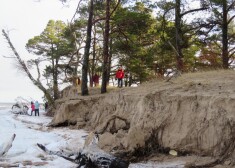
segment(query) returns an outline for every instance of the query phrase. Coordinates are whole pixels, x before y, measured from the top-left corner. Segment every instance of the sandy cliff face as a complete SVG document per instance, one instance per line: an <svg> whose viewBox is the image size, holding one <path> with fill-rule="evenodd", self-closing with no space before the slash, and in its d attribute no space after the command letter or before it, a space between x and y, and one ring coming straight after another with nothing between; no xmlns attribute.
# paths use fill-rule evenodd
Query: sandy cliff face
<svg viewBox="0 0 235 168"><path fill-rule="evenodd" d="M235 128L235 71L214 71L201 73L187 74L181 76L168 82L164 81L155 81L144 84L136 88L122 88L106 94L98 94L82 97L75 94L68 94L69 89L64 93L65 97L57 102L57 108L53 119L50 125L55 125L75 124L79 128L83 128L96 131L101 133L99 144L101 148L109 151L113 149L128 151L134 151L138 148L150 149L155 148L173 149L184 152L195 153L200 155L221 156L234 150Z"/></svg>

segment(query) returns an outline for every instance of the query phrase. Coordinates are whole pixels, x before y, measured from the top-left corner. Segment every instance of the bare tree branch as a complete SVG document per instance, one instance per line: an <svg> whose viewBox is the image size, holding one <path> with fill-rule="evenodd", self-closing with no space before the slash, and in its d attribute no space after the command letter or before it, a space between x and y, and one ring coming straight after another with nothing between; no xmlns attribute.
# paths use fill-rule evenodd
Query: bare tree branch
<svg viewBox="0 0 235 168"><path fill-rule="evenodd" d="M231 24L230 23L235 17L235 15L234 15L228 20L227 24Z"/></svg>
<svg viewBox="0 0 235 168"><path fill-rule="evenodd" d="M204 7L200 8L189 10L185 12L180 14L180 17L182 17L187 14L190 13L199 11L208 9L208 7Z"/></svg>

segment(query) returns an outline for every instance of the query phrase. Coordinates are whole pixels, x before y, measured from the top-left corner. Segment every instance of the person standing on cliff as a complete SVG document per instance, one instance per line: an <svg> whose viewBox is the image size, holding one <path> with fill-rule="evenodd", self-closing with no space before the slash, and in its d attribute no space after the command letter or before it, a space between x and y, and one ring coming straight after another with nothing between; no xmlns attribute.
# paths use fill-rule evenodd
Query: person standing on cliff
<svg viewBox="0 0 235 168"><path fill-rule="evenodd" d="M116 73L116 78L118 81L118 86L120 89L123 85L124 71L122 68L122 65L121 65Z"/></svg>
<svg viewBox="0 0 235 168"><path fill-rule="evenodd" d="M93 82L96 88L99 84L99 77L96 72L95 74L92 78Z"/></svg>

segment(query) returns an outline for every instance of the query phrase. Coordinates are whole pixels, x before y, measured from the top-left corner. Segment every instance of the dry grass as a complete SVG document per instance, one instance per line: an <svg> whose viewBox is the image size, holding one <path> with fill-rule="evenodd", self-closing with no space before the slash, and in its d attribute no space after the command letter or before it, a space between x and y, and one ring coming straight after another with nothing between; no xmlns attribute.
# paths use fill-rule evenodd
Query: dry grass
<svg viewBox="0 0 235 168"><path fill-rule="evenodd" d="M230 81L234 81L235 79L235 71L233 70L215 70L211 71L198 72L192 73L186 73L182 75L176 79L175 80L176 83L194 82L203 82L211 84L216 83L216 84L221 83L229 82Z"/></svg>
<svg viewBox="0 0 235 168"><path fill-rule="evenodd" d="M235 79L235 71L231 70L207 70L209 71L204 71L189 73L185 73L175 78L173 78L168 82L166 82L166 80L158 78L152 79L143 83L142 83L137 87L127 87L119 88L116 86L107 86L107 93L123 91L123 92L128 93L128 92L133 93L135 92L140 94L149 90L151 90L154 88L158 89L159 88L166 87L170 88L176 85L189 85L197 83L197 84L200 83L208 85L212 85L216 84L217 85L221 84L221 85L234 83ZM89 87L89 94L90 96L94 95L98 95L101 94L101 85L100 85L96 87ZM81 98L80 94L79 93L79 98Z"/></svg>
<svg viewBox="0 0 235 168"><path fill-rule="evenodd" d="M88 88L89 90L89 95L94 95L101 94L101 86L100 85L96 87L92 87ZM112 92L118 89L117 87L113 86L107 86L107 90L108 94L110 92Z"/></svg>

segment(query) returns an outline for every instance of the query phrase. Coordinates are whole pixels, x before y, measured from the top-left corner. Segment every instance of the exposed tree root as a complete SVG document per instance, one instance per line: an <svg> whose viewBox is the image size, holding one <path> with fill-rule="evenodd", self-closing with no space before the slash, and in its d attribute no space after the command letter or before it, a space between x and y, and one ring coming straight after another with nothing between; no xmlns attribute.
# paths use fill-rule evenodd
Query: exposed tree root
<svg viewBox="0 0 235 168"><path fill-rule="evenodd" d="M94 144L91 144L91 146L84 147L82 151L77 153L72 154L66 154L65 152L61 151L52 151L48 150L45 146L41 144L37 144L40 149L51 155L56 155L74 163L78 165L78 168L86 167L87 168L128 168L129 164L129 162L123 160L108 154L109 153L106 153L100 149Z"/></svg>
<svg viewBox="0 0 235 168"><path fill-rule="evenodd" d="M118 130L116 128L115 124L115 120L118 119L124 121L126 125L124 125L126 126L121 129L126 130L128 130L130 127L130 123L127 121L128 120L119 116L113 115L115 116L113 116L109 119L101 130L96 132L98 134L102 134L106 131L108 127L111 123L113 121L110 131L112 134L118 132Z"/></svg>
<svg viewBox="0 0 235 168"><path fill-rule="evenodd" d="M50 124L47 126L52 127L64 127L72 125L74 125L72 126L76 125L76 122L71 122L70 120L70 122L66 120L67 121L62 122L64 123Z"/></svg>
<svg viewBox="0 0 235 168"><path fill-rule="evenodd" d="M145 141L145 145L143 147L137 146L134 151L134 152L129 154L129 157L130 161L135 162L143 159L151 155L151 154L162 153L164 154L169 153L170 148L166 148L162 146L162 133L166 125L167 124L163 122L157 129L153 129L150 138Z"/></svg>
<svg viewBox="0 0 235 168"><path fill-rule="evenodd" d="M181 76L181 72L177 70L176 69L174 73L173 74L173 75L166 79L166 82L169 82L171 79L176 78L180 76Z"/></svg>
<svg viewBox="0 0 235 168"><path fill-rule="evenodd" d="M207 168L216 166L216 165L224 163L224 161L230 157L235 148L235 142L231 143L231 144L227 150L225 155L224 155L219 158L218 158L211 162L203 164L198 165L196 164L192 164L185 166L188 168Z"/></svg>
<svg viewBox="0 0 235 168"><path fill-rule="evenodd" d="M143 147L137 146L134 151L133 153L126 154L130 157L126 157L132 162L134 162L146 159L147 158L153 154L154 155L158 154L156 153L169 155L169 151L172 150L168 147L164 147L162 144L162 134L167 124L167 120L166 122L163 122L157 129L153 129L150 138L145 141L145 145ZM188 155L191 152L183 151L177 151L179 157L180 156Z"/></svg>
<svg viewBox="0 0 235 168"><path fill-rule="evenodd" d="M189 168L206 168L213 167L219 164L223 164L226 160L227 159L231 157L233 152L234 152L235 148L235 133L234 124L229 122L229 120L227 123L230 128L231 132L231 137L228 144L229 144L222 154L216 159L213 161L208 163L202 164L190 164L185 167Z"/></svg>

